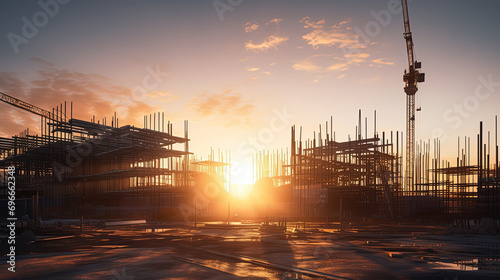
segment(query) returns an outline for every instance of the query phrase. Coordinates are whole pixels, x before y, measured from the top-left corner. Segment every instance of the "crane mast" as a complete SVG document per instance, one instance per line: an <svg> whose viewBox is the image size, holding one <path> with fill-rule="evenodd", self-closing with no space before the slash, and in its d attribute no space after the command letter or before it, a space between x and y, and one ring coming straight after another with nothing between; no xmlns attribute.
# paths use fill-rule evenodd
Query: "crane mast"
<svg viewBox="0 0 500 280"><path fill-rule="evenodd" d="M421 69L421 63L414 60L414 49L412 35L410 28L410 24L408 10L408 5L406 0L402 0L402 6L405 30L404 35L406 42L408 61L408 68L404 73L403 80L405 84L404 90L406 94L406 157L405 170L406 174L405 179L405 190L412 192L414 191L414 164L415 142L415 96L418 90L417 83L424 82L425 78L424 73L420 73L417 69Z"/></svg>

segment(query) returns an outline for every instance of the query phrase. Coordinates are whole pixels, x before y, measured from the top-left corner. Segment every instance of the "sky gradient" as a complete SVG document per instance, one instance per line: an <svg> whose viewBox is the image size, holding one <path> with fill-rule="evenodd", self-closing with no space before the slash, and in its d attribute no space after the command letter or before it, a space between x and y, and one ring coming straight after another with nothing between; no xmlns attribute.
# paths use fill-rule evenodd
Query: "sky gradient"
<svg viewBox="0 0 500 280"><path fill-rule="evenodd" d="M377 131L405 131L405 99L402 76L407 64L402 15L397 1L315 1L226 1L39 1L48 5L45 9L36 1L0 1L0 90L48 110L65 101L74 101L74 117L84 119L109 117L117 110L121 125L130 124L142 126L142 115L162 111L174 125L174 131L181 135L183 120L190 120L191 151L205 158L211 147L231 150L233 161L247 167L252 153L263 147L270 150L289 147L291 125L303 126L303 138L312 138L313 132L333 116L337 140L344 141L354 134L360 108L368 119L368 134L373 135L373 111L377 110ZM494 116L500 114L500 39L498 35L500 2L496 1L413 1L408 4L417 60L422 62L422 70L426 75L426 82L420 84L417 99L417 139L425 140L440 136L443 153L455 157L457 137L470 136L474 141L480 121L484 121L486 130L494 130ZM28 127L38 128L39 118L2 103L0 107L1 136L8 137Z"/></svg>

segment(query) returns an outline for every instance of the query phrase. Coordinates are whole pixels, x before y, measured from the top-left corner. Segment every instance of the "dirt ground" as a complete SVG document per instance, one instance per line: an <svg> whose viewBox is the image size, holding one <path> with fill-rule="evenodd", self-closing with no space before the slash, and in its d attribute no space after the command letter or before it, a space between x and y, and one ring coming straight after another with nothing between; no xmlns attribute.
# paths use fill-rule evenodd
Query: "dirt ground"
<svg viewBox="0 0 500 280"><path fill-rule="evenodd" d="M87 227L82 232L77 228L50 229L36 232L36 236L26 233L18 238L15 274L7 270L6 255L2 256L0 279L227 279L239 278L266 279L415 279L500 279L500 236L460 234L449 235L443 228L406 225L375 225L356 228L352 227L342 233L319 226L295 229L298 225L289 223L285 233L283 228L246 225L187 227L179 224L159 223L141 225L110 227L102 229ZM2 242L2 252L6 252L6 243Z"/></svg>

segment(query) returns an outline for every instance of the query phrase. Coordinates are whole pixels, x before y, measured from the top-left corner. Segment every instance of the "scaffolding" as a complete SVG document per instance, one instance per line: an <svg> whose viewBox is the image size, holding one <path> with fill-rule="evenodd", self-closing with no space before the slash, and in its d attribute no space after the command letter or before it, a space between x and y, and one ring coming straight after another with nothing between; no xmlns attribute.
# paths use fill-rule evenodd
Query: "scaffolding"
<svg viewBox="0 0 500 280"><path fill-rule="evenodd" d="M16 168L16 198L25 200L24 213L34 217L106 217L142 215L155 219L158 212L164 207L178 207L182 203L189 205L204 216L216 216L216 212L227 211L230 215L230 152L223 153L219 151L217 160L213 149L207 159L198 158L189 151L188 122L184 121L184 132L182 136L173 135L173 124L165 120L164 112L145 116L142 128L129 125L120 126L115 113L108 126L107 119L86 121L73 118L72 103L69 110L62 103L49 114L42 114L39 133L30 133L29 129L11 137L0 137L0 169L3 175L10 165ZM363 126L360 112L353 139L349 135L346 141L336 141L332 118L310 139L302 140L302 128L298 131L292 125L290 147L275 152L263 151L253 156L255 181L269 177L272 183L260 182L269 197L256 197L275 204L281 215L299 217L337 217L397 219L403 218L437 220L490 218L498 221L500 210L500 173L498 153L498 123L495 117L495 131L484 133L481 121L475 149L470 137L465 137L462 143L458 140L456 161L442 159L440 139L416 142L414 189L403 189L403 144L404 136L402 132L378 133L375 112L373 135L368 135L366 117ZM214 200L202 208L195 200L207 185L217 186L219 195L205 199ZM6 177L1 177L0 181L6 186ZM1 194L6 195L6 188L2 188Z"/></svg>
<svg viewBox="0 0 500 280"><path fill-rule="evenodd" d="M472 164L474 150L471 146L471 137L466 137L462 144L458 141L458 151L455 165L448 160L441 159L441 145L439 139L416 142L415 167L415 184L413 189L403 189L402 149L404 136L402 132L382 133L381 138L376 129L376 120L374 124L374 135L369 138L366 128L367 121L365 117L365 130L363 136L361 117L361 112L354 139L349 136L347 142L336 141L331 121L325 125L326 135L322 133L322 125L312 139L302 141L302 127L297 135L295 125L291 129L291 148L289 154L288 149L274 152L262 151L255 156L254 161L256 179L269 178L273 180L275 186L279 186L292 192L293 201L289 208L289 215L299 217L321 217L340 216L340 210L348 217L377 218L393 219L398 218L442 221L489 218L498 220L500 211L500 175L498 149L497 116L495 120L494 144L491 140L493 134L488 132L485 140L481 121L477 138L477 149L476 164Z"/></svg>
<svg viewBox="0 0 500 280"><path fill-rule="evenodd" d="M154 215L162 205L174 205L180 201L191 182L189 166L188 123L184 122L184 136L174 136L172 124L165 121L164 113L157 113L144 117L144 127L140 128L129 125L119 127L116 113L111 119L111 125L104 119L96 121L94 116L90 121L79 120L72 117L72 106L67 114L65 104L52 111L54 118L41 117L40 134L32 135L28 129L10 138L0 137L0 169L6 170L10 165L16 167L16 197L41 198L32 205L38 205L42 212L28 214L47 217L84 215L91 216L113 216L141 212ZM66 115L71 117L66 121Z"/></svg>
<svg viewBox="0 0 500 280"><path fill-rule="evenodd" d="M335 140L331 119L330 124L330 134L328 130L328 121L325 125L326 135L321 133L321 125L316 138L316 132L313 139L302 141L302 128L299 133L299 139L297 139L295 125L291 129L291 152L289 157L288 150L274 153L263 152L256 156L256 178L271 177L277 186L289 187L292 192L293 201L291 205L290 214L299 217L337 216L342 199L344 211L347 215L364 217L383 216L394 218L399 212L398 197L401 192L401 153L399 144L400 132L391 133L388 139L383 131L381 139L376 131L372 137L368 137L365 117L365 136L362 135L361 116L360 111L359 125L356 129L355 139L341 142Z"/></svg>
<svg viewBox="0 0 500 280"><path fill-rule="evenodd" d="M420 209L426 209L426 213L411 213L415 214L422 214L439 218L445 216L455 219L469 219L478 220L482 218L491 218L498 221L500 210L500 174L498 152L497 116L495 119L495 144L491 143L491 133L487 132L487 140L483 134L483 122L480 122L476 149L471 146L471 138L466 136L461 144L460 137L457 142L457 157L454 165L448 160L441 160L441 145L439 139L434 139L432 147L430 140L426 143L421 143L417 146L416 171L416 179L415 190L410 194L415 197L420 197L425 206ZM476 164L473 164L473 158L474 149L476 153ZM493 156L490 150L493 145Z"/></svg>

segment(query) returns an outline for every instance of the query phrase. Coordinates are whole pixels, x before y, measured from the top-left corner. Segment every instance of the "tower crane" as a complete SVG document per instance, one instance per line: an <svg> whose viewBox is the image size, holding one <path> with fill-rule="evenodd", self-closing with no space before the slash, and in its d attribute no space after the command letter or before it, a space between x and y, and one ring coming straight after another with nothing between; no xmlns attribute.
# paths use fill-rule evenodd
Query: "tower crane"
<svg viewBox="0 0 500 280"><path fill-rule="evenodd" d="M0 93L0 101L2 101L13 106L17 107L35 114L46 118L56 122L65 121L65 117L64 114L60 114L63 116L57 116L53 113L21 100L1 92Z"/></svg>
<svg viewBox="0 0 500 280"><path fill-rule="evenodd" d="M410 30L410 26L408 10L408 5L406 0L402 0L402 6L405 30L404 35L406 42L408 61L408 68L404 73L403 80L405 84L404 90L406 94L406 162L405 167L406 175L406 179L405 183L407 191L414 191L414 164L415 142L415 96L418 90L417 84L425 81L425 74L418 71L421 67L421 63L416 61L414 57L414 48L412 34Z"/></svg>

